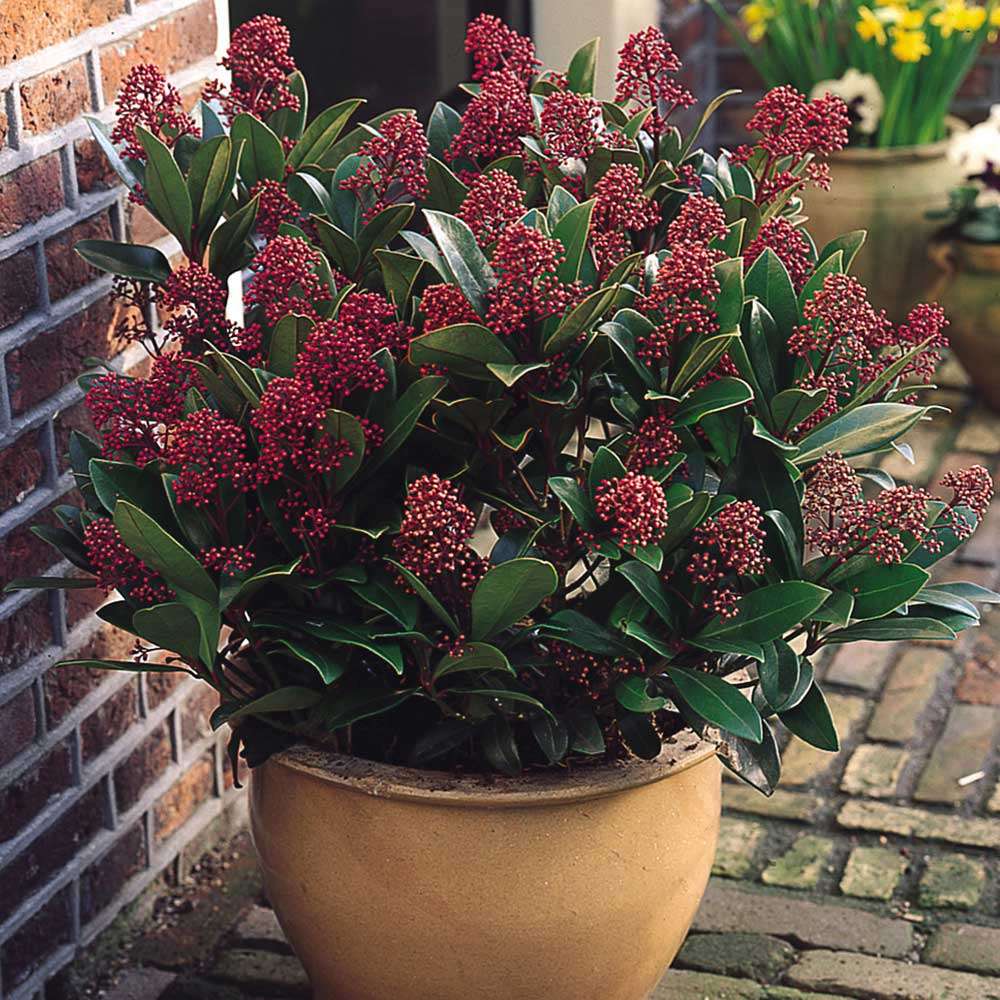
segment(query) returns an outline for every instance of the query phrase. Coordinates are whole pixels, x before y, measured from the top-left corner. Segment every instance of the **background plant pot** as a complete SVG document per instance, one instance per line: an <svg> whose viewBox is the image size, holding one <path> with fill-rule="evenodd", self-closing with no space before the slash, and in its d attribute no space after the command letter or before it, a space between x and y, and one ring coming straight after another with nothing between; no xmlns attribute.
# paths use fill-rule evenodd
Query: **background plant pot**
<svg viewBox="0 0 1000 1000"><path fill-rule="evenodd" d="M952 242L939 242L931 246L930 257L943 273L933 297L940 301L950 321L947 334L952 347L979 393L993 410L1000 412L1000 245L981 244L958 240Z"/></svg>
<svg viewBox="0 0 1000 1000"><path fill-rule="evenodd" d="M515 779L471 777L393 767L298 746L277 756L251 773L251 823L268 896L314 987L316 1000L583 1000L645 1000L683 941L706 886L716 846L720 808L720 766L712 748L687 731L666 745L658 760L573 768Z"/></svg>
<svg viewBox="0 0 1000 1000"><path fill-rule="evenodd" d="M883 149L849 148L829 157L833 183L829 192L811 188L803 195L809 230L819 247L842 233L859 229L867 230L869 236L852 270L869 289L871 301L879 308L885 308L893 319L901 320L912 305L926 299L935 275L926 255L926 245L939 223L926 218L927 211L947 207L949 191L963 181L961 168L947 160L948 139L933 144ZM952 133L967 130L968 126L956 117L947 120Z"/></svg>

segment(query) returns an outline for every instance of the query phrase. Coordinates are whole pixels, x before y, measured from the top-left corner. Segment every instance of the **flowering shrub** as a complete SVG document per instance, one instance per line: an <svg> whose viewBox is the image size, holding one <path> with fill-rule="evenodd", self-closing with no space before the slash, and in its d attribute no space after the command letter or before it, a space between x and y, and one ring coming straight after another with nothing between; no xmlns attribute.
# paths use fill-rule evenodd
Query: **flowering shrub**
<svg viewBox="0 0 1000 1000"><path fill-rule="evenodd" d="M161 325L135 322L121 333L151 355L143 376L96 368L82 376L99 441L74 434L70 457L84 508L58 507L61 528L40 530L83 575L13 582L12 587L98 587L118 593L98 614L136 636L135 659L88 666L191 673L219 690L215 726L228 722L252 765L294 739L316 740L372 759L506 771L633 753L651 759L685 725L716 741L725 763L767 793L779 779L774 724L829 750L838 740L812 661L824 647L856 640L945 639L978 622L977 602L997 597L969 583L931 584L928 568L967 538L984 514L993 486L980 467L946 477L947 498L898 484L872 464L932 410L918 401L945 344L942 311L922 305L894 326L847 272L865 236L853 232L817 250L795 213L802 186L827 182L822 157L847 143L848 115L842 102L781 87L759 101L745 147L713 158L671 124L672 112L692 104L669 43L653 28L632 37L622 51L615 102L593 99L595 43L579 50L566 73L540 71L531 42L487 15L470 24L467 46L476 67L465 114L438 103L425 130L407 110L346 127L362 102L350 99L308 120L305 82L291 68L282 27L268 17L241 26L227 60L235 81L201 104L199 125L180 114L164 78L139 67L125 83L114 140L95 122L95 133L119 174L180 243L174 268L156 247L86 241L78 252L114 275L125 300L158 308ZM244 323L227 317L227 280L247 268Z"/></svg>
<svg viewBox="0 0 1000 1000"><path fill-rule="evenodd" d="M933 142L947 136L946 115L985 41L994 41L1000 26L1000 7L995 0L831 0L806 3L801 0L754 0L741 6L738 20L728 14L721 0L710 0L711 6L727 24L768 87L790 84L817 98L829 93L844 99L851 115L851 144L885 147Z"/></svg>

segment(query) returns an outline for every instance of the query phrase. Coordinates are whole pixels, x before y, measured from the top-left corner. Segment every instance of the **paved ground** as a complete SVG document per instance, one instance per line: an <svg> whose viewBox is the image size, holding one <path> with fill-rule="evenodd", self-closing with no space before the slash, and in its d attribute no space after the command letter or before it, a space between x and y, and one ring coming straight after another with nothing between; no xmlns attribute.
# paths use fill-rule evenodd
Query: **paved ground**
<svg viewBox="0 0 1000 1000"><path fill-rule="evenodd" d="M713 881L686 946L654 995L657 1000L832 1000L837 996L881 1000L1000 1000L1000 795L997 742L1000 726L1000 608L960 644L870 644L842 650L823 666L827 690L845 740L838 755L822 754L794 740L784 748L784 787L770 799L727 780L722 834ZM223 1000L264 997L308 997L305 979L261 897L246 842L239 842L207 863L210 876L181 889L161 906L158 924L134 942L123 979L105 995L111 1000ZM894 457L884 464L896 477L924 485L952 467L981 462L997 474L1000 460L1000 418L986 414L965 394L961 372L947 365L937 398L954 412L912 432L915 466ZM998 502L982 530L947 566L949 576L996 587L1000 577L1000 509ZM218 889L225 873L230 889Z"/></svg>

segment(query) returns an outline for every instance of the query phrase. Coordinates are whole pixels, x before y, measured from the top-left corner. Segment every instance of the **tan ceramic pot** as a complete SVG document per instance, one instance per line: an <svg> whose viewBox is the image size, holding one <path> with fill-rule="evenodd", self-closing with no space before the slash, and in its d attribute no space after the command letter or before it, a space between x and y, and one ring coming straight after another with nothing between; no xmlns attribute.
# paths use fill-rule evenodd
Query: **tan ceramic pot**
<svg viewBox="0 0 1000 1000"><path fill-rule="evenodd" d="M948 243L932 244L930 256L941 270L942 278L933 296L942 304L950 321L947 332L952 348L968 374L971 381L991 408L1000 413L1000 245L980 244L958 240Z"/></svg>
<svg viewBox="0 0 1000 1000"><path fill-rule="evenodd" d="M706 886L716 846L720 809L720 767L712 748L688 732L667 746L657 761L589 767L516 779L487 779L400 768L298 747L274 757L251 774L251 823L268 897L320 1000L643 1000L655 986L683 941Z"/></svg>
<svg viewBox="0 0 1000 1000"><path fill-rule="evenodd" d="M869 288L872 302L899 321L915 302L925 300L935 276L926 254L927 243L940 223L925 218L928 211L948 207L948 192L963 181L962 170L947 159L948 139L932 144L884 149L848 148L830 157L832 180L830 192L810 188L803 196L807 227L819 248L846 231L864 229L869 235L851 271ZM968 126L957 118L948 119L952 132L967 130Z"/></svg>

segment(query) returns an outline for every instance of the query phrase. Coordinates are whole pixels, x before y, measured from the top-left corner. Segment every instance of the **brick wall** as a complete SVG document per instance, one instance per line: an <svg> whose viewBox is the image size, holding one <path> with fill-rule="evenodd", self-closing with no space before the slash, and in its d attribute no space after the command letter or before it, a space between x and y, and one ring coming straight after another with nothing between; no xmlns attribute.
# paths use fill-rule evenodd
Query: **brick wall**
<svg viewBox="0 0 1000 1000"><path fill-rule="evenodd" d="M32 522L52 520L51 508L72 490L64 454L70 431L89 427L74 380L84 358L98 354L124 370L139 360L128 352L114 356L119 309L109 298L109 283L72 252L80 238L133 238L176 251L148 215L130 205L90 139L81 115L92 112L108 119L119 82L137 62L157 62L192 102L205 75L213 71L228 22L225 4L210 0L6 0L0 6L0 579L61 571L55 552L27 530ZM226 772L219 742L207 725L212 693L185 682L51 667L66 650L85 656L123 657L130 644L96 625L94 593L81 591L37 596L22 592L0 600L0 998L38 1000L51 977L149 883L167 870L212 821L242 804Z"/></svg>
<svg viewBox="0 0 1000 1000"><path fill-rule="evenodd" d="M663 0L665 31L684 59L692 75L691 85L700 98L710 97L725 89L738 88L744 92L727 102L716 117L706 139L731 145L743 140L742 126L748 116L748 109L763 91L759 79L724 27L706 4L692 0ZM973 124L985 118L991 105L1000 102L1000 40L987 45L960 91L953 111ZM743 3L727 0L727 8L735 13Z"/></svg>

